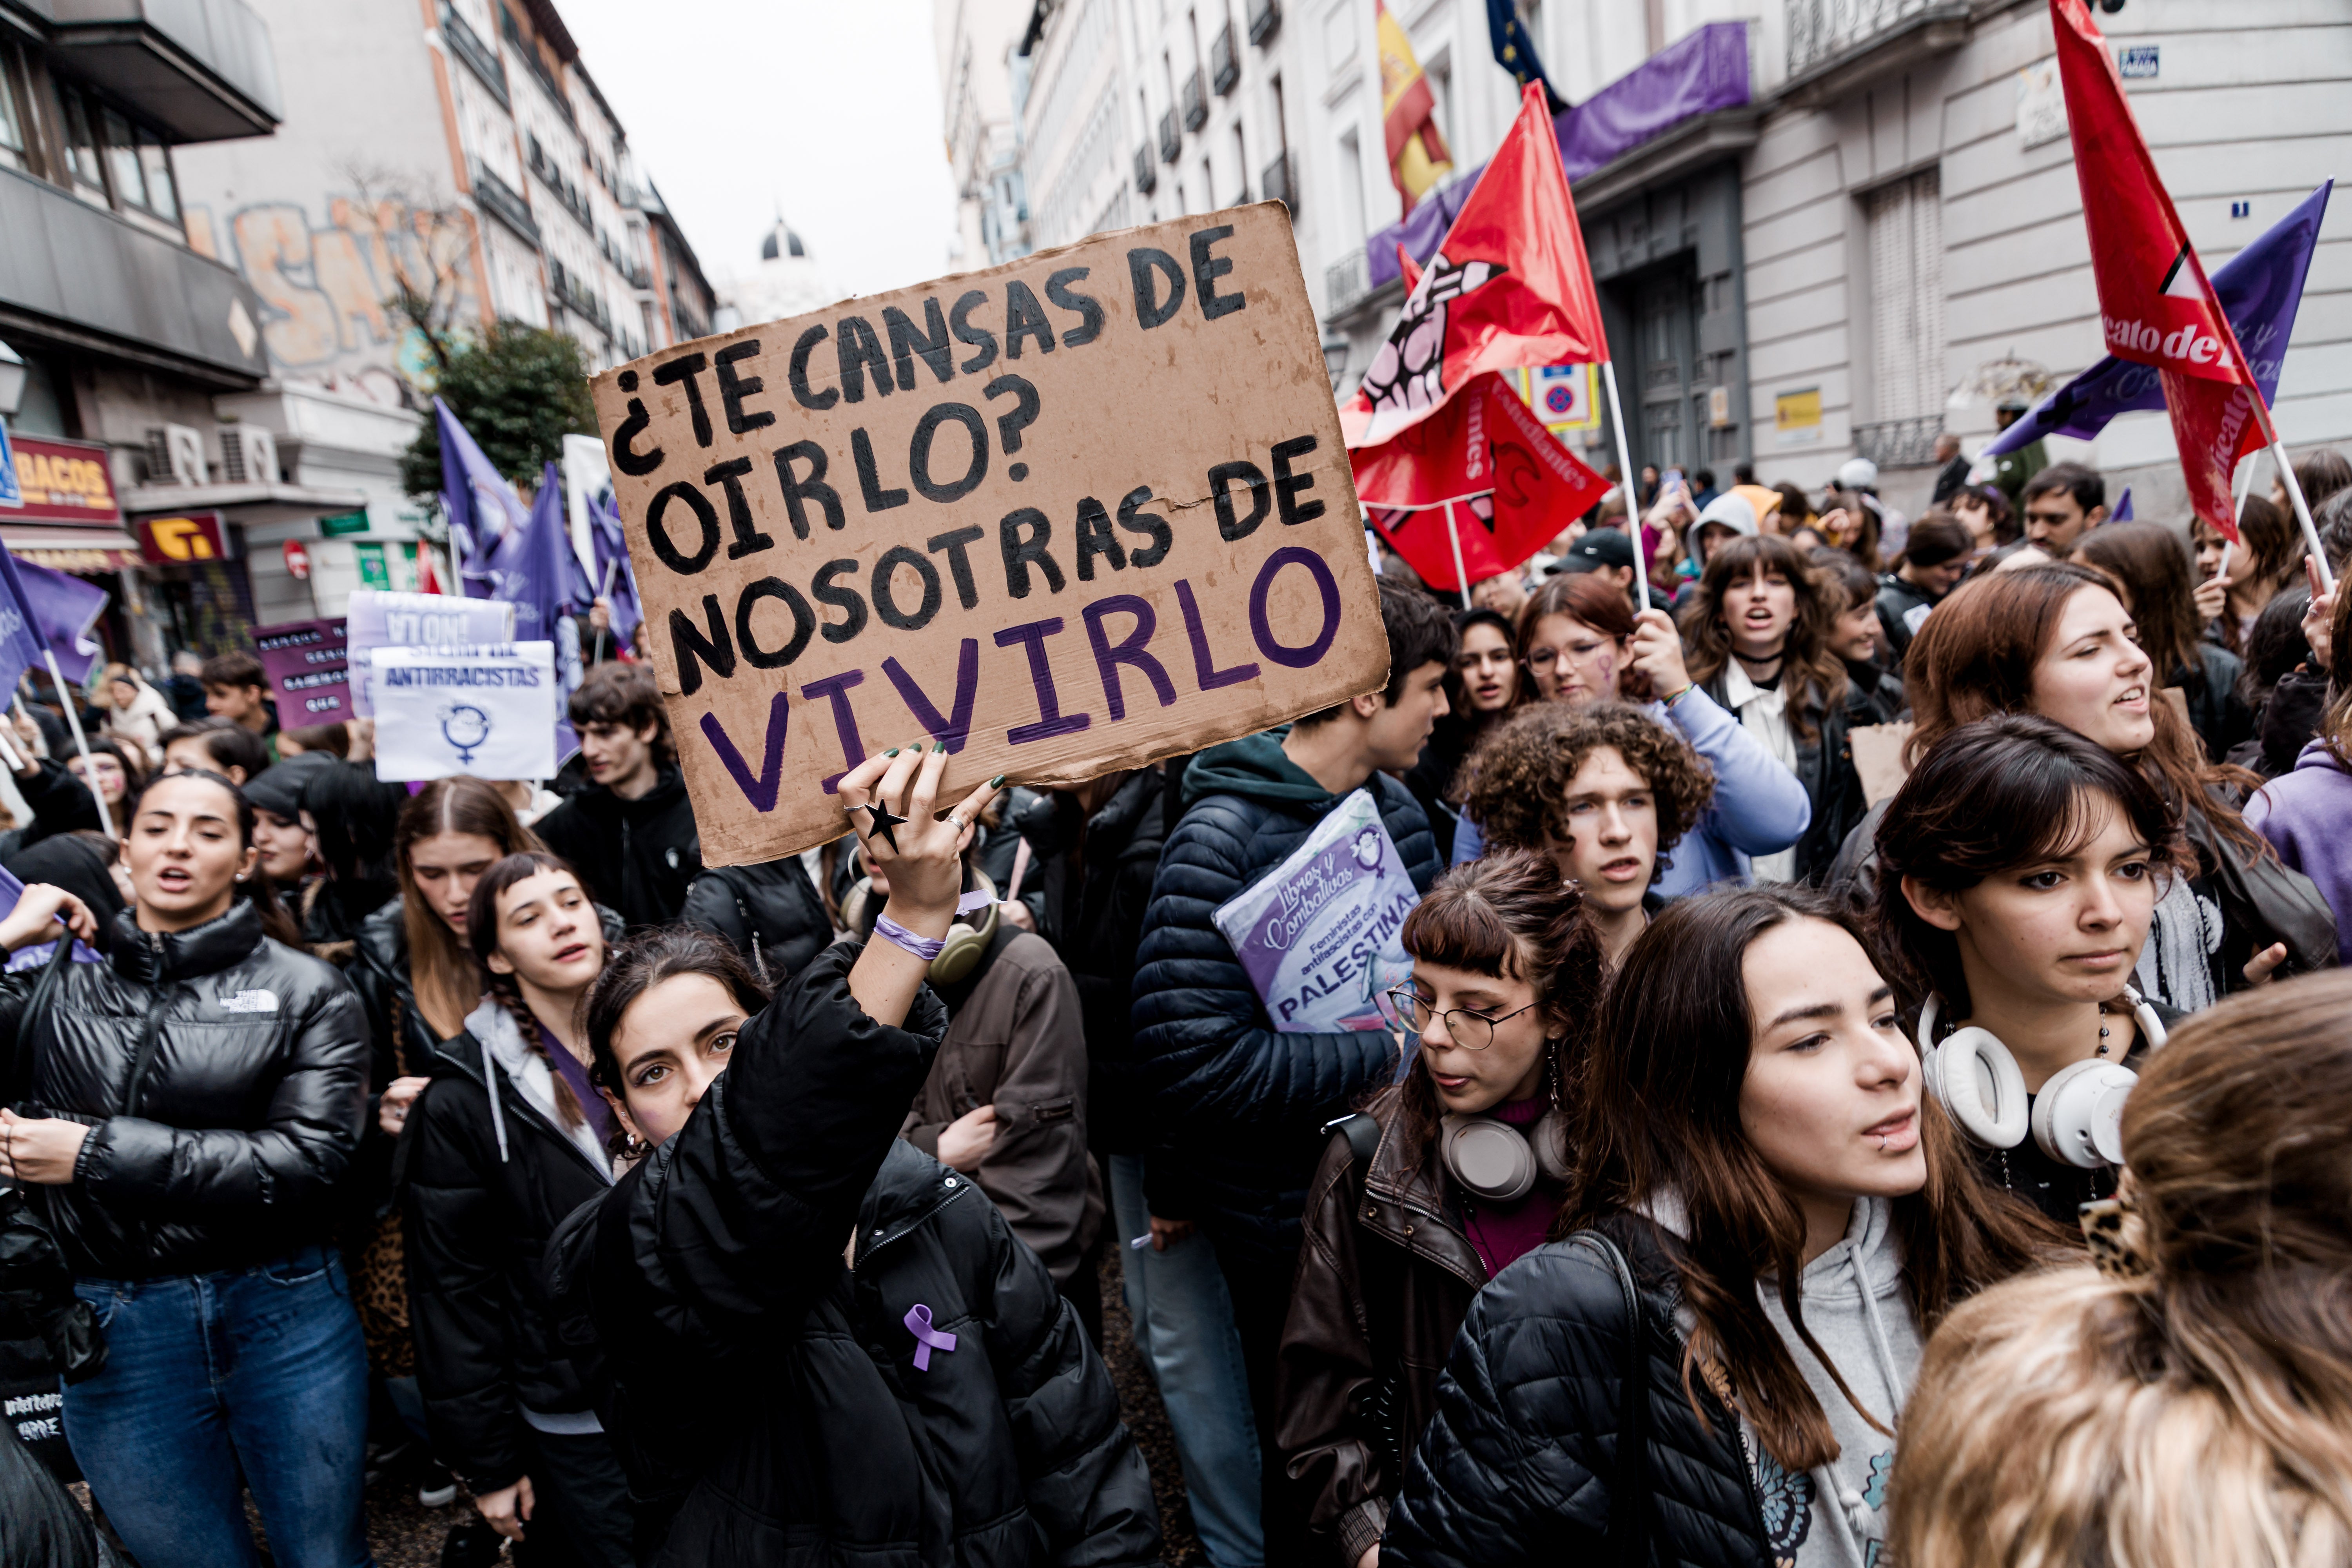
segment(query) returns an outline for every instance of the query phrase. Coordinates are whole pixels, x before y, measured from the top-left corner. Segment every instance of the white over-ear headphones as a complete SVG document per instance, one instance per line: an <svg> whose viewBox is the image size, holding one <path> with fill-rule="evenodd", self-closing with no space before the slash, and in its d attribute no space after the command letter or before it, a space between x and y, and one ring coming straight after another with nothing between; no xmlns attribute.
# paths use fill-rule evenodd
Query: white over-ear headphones
<svg viewBox="0 0 2352 1568"><path fill-rule="evenodd" d="M1559 1183L1569 1178L1568 1123L1564 1113L1555 1106L1526 1131L1486 1113L1444 1115L1438 1137L1438 1152L1449 1174L1472 1195L1494 1203L1514 1203L1531 1190L1539 1173Z"/></svg>
<svg viewBox="0 0 2352 1568"><path fill-rule="evenodd" d="M2137 1074L2116 1061L2096 1058L2073 1063L2051 1077L2033 1099L2030 1116L2021 1072L2007 1047L1987 1029L1972 1026L1958 1029L1938 1044L1933 1037L1944 999L1931 994L1922 1009L1917 1034L1926 1084L1967 1136L1979 1144L2003 1150L2021 1145L2029 1135L2049 1157L2082 1169L2123 1163L2119 1118ZM2166 1030L2151 1005L2128 985L2124 994L2151 1049L2166 1043Z"/></svg>

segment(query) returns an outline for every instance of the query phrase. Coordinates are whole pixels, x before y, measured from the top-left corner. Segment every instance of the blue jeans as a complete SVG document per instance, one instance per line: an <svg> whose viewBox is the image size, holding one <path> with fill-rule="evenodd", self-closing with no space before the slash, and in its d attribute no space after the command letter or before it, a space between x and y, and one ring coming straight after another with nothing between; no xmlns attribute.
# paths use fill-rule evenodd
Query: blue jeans
<svg viewBox="0 0 2352 1568"><path fill-rule="evenodd" d="M142 1563L185 1568L255 1568L259 1560L240 1498L239 1475L256 1500L275 1561L282 1568L359 1568L371 1562L362 1523L368 1371L362 1331L339 1257L330 1248L311 1247L271 1263L240 1270L132 1281L78 1279L77 1294L93 1306L109 1342L109 1365L99 1376L64 1390L65 1431L78 1463L124 1542Z"/></svg>
<svg viewBox="0 0 2352 1568"><path fill-rule="evenodd" d="M1143 1161L1137 1155L1114 1155L1110 1162L1112 1201L1122 1245L1123 1289L1138 1346L1153 1371L1174 1438L1197 1533L1214 1568L1261 1568L1265 1557L1260 1514L1260 1454L1247 1377L1231 1298L1210 1239L1199 1232L1162 1251L1124 1247L1124 1240L1148 1233L1150 1217L1143 1192Z"/></svg>

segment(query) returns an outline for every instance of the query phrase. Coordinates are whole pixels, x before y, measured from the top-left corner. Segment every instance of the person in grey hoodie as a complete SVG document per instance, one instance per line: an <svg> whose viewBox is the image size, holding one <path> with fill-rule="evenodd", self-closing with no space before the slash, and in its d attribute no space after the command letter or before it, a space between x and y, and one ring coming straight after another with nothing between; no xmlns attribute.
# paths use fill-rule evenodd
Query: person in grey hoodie
<svg viewBox="0 0 2352 1568"><path fill-rule="evenodd" d="M1577 1174L1560 1223L1568 1234L1501 1271L1475 1299L1439 1383L1436 1412L1412 1453L1378 1555L1380 1568L1505 1568L1595 1560L1811 1568L1875 1568L1882 1559L1895 1430L1928 1333L1956 1302L2057 1252L2065 1239L2056 1226L1979 1178L1953 1125L1922 1091L1921 1066L1851 911L1815 894L1756 888L1705 893L1670 905L1629 948L1603 1008L1577 1093Z"/></svg>

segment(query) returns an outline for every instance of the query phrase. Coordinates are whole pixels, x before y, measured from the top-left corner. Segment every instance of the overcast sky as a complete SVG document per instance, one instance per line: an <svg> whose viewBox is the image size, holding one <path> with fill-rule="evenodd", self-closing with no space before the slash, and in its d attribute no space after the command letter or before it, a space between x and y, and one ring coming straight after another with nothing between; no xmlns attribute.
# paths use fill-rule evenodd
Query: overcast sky
<svg viewBox="0 0 2352 1568"><path fill-rule="evenodd" d="M944 274L955 225L953 192L944 153L929 0L557 0L587 68L625 127L639 169L656 183L711 278L751 269L778 208L844 293L871 293Z"/></svg>

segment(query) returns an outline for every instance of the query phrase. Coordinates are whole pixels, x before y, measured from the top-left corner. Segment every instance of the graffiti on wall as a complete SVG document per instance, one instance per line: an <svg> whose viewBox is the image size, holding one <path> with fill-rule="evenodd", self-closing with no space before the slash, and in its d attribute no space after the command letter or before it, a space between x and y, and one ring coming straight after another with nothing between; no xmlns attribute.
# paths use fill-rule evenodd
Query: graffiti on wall
<svg viewBox="0 0 2352 1568"><path fill-rule="evenodd" d="M464 210L414 207L397 199L340 196L328 199L324 223L315 223L299 202L263 202L240 206L221 218L208 206L190 205L184 215L191 248L238 269L265 302L263 332L273 368L397 407L416 401L410 386L425 380L429 357L421 334L387 303L404 289L433 298L446 321L462 323L479 318L480 303L472 268L474 217Z"/></svg>

